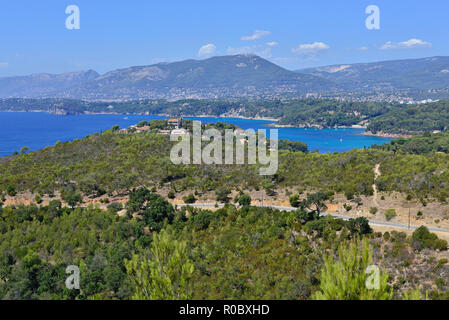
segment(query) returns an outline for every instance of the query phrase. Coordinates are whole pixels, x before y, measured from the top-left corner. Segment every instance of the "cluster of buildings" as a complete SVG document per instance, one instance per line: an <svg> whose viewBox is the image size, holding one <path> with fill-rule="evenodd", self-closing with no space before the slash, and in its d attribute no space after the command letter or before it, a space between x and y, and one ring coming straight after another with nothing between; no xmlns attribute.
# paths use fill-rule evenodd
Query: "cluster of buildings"
<svg viewBox="0 0 449 320"><path fill-rule="evenodd" d="M167 120L168 128L169 129L163 129L159 130L158 134L169 135L185 135L188 133L186 129L182 128L182 118L171 118ZM151 130L151 127L148 125L146 125L138 127L137 125L134 125L129 127L134 129L138 132L147 132ZM126 129L121 129L120 132L127 132L130 130Z"/></svg>

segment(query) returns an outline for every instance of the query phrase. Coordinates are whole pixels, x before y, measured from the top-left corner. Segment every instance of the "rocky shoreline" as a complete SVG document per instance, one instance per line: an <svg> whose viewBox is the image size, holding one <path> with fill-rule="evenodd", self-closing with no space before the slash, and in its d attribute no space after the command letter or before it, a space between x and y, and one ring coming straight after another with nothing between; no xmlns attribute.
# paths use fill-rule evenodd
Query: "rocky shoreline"
<svg viewBox="0 0 449 320"><path fill-rule="evenodd" d="M413 137L413 135L407 134L400 134L386 133L382 132L372 133L371 131L367 131L362 133L361 134L361 135L372 136L386 138L391 138L395 139L402 138L409 138Z"/></svg>

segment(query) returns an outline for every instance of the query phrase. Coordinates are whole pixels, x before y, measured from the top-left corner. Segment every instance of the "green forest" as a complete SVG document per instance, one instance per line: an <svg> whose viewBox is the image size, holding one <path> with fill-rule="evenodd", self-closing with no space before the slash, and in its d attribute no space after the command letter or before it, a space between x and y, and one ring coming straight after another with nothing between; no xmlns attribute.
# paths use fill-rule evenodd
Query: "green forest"
<svg viewBox="0 0 449 320"><path fill-rule="evenodd" d="M422 250L446 250L447 242L439 239L425 228L420 228L409 238L403 233L374 233L365 218L346 221L321 216L315 211L298 210L293 212L283 212L266 208L251 207L245 204L238 208L230 204L214 212L186 207L179 209L169 204L165 199L143 187L132 191L125 207L127 214L121 217L117 216L118 205L111 204L106 211L91 207L84 209L62 207L58 199L45 206L11 206L0 208L0 299L255 299L275 299L294 300L317 299L345 299L350 291L352 299L406 299L411 295L427 295L434 299L445 299L447 286L436 273L422 274L412 270L414 262L419 260ZM366 265L373 262L383 265L382 288L369 292L364 288ZM64 286L67 265L79 266L81 277L80 290L70 290ZM345 260L334 260L345 255L353 256L358 262L345 270L349 273L335 276L327 274ZM413 273L407 280L389 275L387 270L396 265L397 259L406 259L410 265L403 264L402 268ZM329 289L344 277L349 277L348 285L337 292ZM427 266L436 269L443 268L446 262L429 260ZM419 284L425 282L438 283L438 291ZM362 258L353 246L365 248L367 260ZM378 252L381 247L384 255L375 254L370 246Z"/></svg>
<svg viewBox="0 0 449 320"><path fill-rule="evenodd" d="M220 116L235 116L256 118L261 117L278 119L277 124L299 127L316 127L323 128L346 127L356 125L367 126L367 130L373 133L408 134L422 134L426 132L441 131L446 131L449 120L449 101L443 101L415 105L381 102L363 102L341 101L329 99L320 99L266 100L259 101L241 100L180 100L176 101L154 100L145 99L136 101L116 102L105 102L62 99L0 99L0 111L33 111L38 110L47 112L67 114L96 113L139 114L179 116L197 116L201 115Z"/></svg>
<svg viewBox="0 0 449 320"><path fill-rule="evenodd" d="M94 198L106 194L110 196L127 194L134 188L141 186L170 189L174 194L189 190L198 194L225 189L232 190L265 190L268 195L275 195L276 189L297 188L312 190L318 189L333 193L343 193L349 195L369 195L373 193L374 174L373 167L379 163L383 175L375 181L380 191L396 191L406 193L420 200L438 201L447 202L449 195L449 154L439 147L435 147L435 153L428 149L432 144L425 142L417 143L423 139L447 141L447 133L408 140L397 140L385 146L359 150L355 149L344 153L324 154L309 152L304 144L285 141L280 141L279 160L279 168L277 174L270 176L259 176L259 165L235 165L231 166L211 165L174 165L170 159L170 149L177 142L170 142L168 136L146 133L122 133L115 127L102 133L97 133L69 142L65 142L34 152L0 158L0 197L31 190L35 194L52 196L59 193L67 198L72 198L78 193ZM420 152L411 152L405 147L420 150ZM414 145L424 145L425 149L420 149ZM398 152L397 148L403 148L404 152Z"/></svg>
<svg viewBox="0 0 449 320"><path fill-rule="evenodd" d="M0 298L5 299L314 299L377 299L447 299L448 284L436 271L445 272L447 260L436 258L438 252L446 251L448 244L423 226L410 235L399 232L374 232L364 217L346 221L322 215L328 201L337 193L344 193L348 200L360 195L372 195L374 181L380 191L398 191L424 202L436 201L447 203L449 196L447 133L429 134L409 139L399 139L383 146L332 154L309 152L306 145L298 142L280 141L279 170L274 176L259 176L258 165L173 165L168 156L173 143L169 137L148 132L121 132L115 125L112 129L29 153L25 152L0 159L0 202L19 196L24 192L32 192L35 203L27 205L2 205L0 211ZM286 188L293 188L305 196L302 201L295 193L289 200L297 210L289 212L251 206L250 190L264 190L269 197ZM227 204L222 208L208 210L173 206L166 199L179 197L184 192L191 192L183 201L190 203L203 193L214 191L218 201ZM374 292L365 290L366 268L371 262L382 267L381 288ZM81 290L70 290L65 287L66 269L70 265L79 266L81 274ZM79 207L84 199L127 195L127 203L104 201L104 209L97 206ZM378 163L383 174L375 182L373 167ZM165 121L144 123L156 128L165 126ZM156 192L164 188L170 190L166 198ZM358 262L347 267L345 257ZM234 199L229 198L232 189L240 195ZM43 195L53 199L47 204L42 203ZM226 124L216 124L217 128L226 129Z"/></svg>

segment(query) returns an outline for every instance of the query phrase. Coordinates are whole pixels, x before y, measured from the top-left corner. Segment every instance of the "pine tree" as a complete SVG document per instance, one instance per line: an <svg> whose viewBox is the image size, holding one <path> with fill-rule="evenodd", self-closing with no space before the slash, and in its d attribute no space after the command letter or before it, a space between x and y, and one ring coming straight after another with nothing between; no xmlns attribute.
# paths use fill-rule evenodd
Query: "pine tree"
<svg viewBox="0 0 449 320"><path fill-rule="evenodd" d="M192 298L190 282L194 269L193 263L189 258L187 254L187 242L176 240L173 229L164 229L158 234L154 234L151 251L151 256L149 259L140 257L134 253L131 260L125 261L127 272L133 282L135 291L132 297L133 300L183 300Z"/></svg>
<svg viewBox="0 0 449 320"><path fill-rule="evenodd" d="M428 293L427 291L423 293L421 291L419 288L414 289L416 290L409 290L403 293L402 301L403 300L416 300L414 301L421 300L430 300L429 297Z"/></svg>
<svg viewBox="0 0 449 320"><path fill-rule="evenodd" d="M338 249L338 260L332 254L324 256L324 265L321 271L321 276L320 291L316 292L312 298L316 300L386 300L392 298L392 292L387 283L388 275L382 272L376 267L370 267L372 259L372 251L369 246L368 240L364 239L363 241L355 240L349 243L341 244ZM376 278L376 269L379 271Z"/></svg>

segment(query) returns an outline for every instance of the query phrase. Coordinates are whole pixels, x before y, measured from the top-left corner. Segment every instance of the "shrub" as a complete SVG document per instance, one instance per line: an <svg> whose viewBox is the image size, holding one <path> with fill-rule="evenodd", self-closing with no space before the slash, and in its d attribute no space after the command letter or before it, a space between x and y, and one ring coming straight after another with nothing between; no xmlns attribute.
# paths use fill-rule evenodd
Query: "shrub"
<svg viewBox="0 0 449 320"><path fill-rule="evenodd" d="M370 207L369 212L374 215L375 214L378 212L378 208L376 207Z"/></svg>
<svg viewBox="0 0 449 320"><path fill-rule="evenodd" d="M395 209L387 209L385 212L385 216L387 221L389 221L396 217L397 215Z"/></svg>
<svg viewBox="0 0 449 320"><path fill-rule="evenodd" d="M189 194L189 195L182 198L184 202L184 203L189 204L195 203L197 199L195 197L193 194Z"/></svg>
<svg viewBox="0 0 449 320"><path fill-rule="evenodd" d="M370 227L368 219L364 217L360 217L355 219L351 219L347 222L347 226L351 233L356 233L360 235L369 234L373 232L372 228Z"/></svg>
<svg viewBox="0 0 449 320"><path fill-rule="evenodd" d="M421 250L425 248L430 248L436 250L446 250L448 245L447 241L438 238L436 234L430 232L427 227L423 226L415 230L412 236L412 246L417 250Z"/></svg>
<svg viewBox="0 0 449 320"><path fill-rule="evenodd" d="M444 279L440 277L441 278L437 278L435 281L435 283L438 288L439 290L440 288L440 290L444 288L445 282L445 280Z"/></svg>
<svg viewBox="0 0 449 320"><path fill-rule="evenodd" d="M229 202L230 198L228 197L231 192L232 191L226 188L219 188L216 192L216 201L220 202L227 203Z"/></svg>
<svg viewBox="0 0 449 320"><path fill-rule="evenodd" d="M107 206L107 209L113 211L117 212L122 210L123 208L123 207L122 203L117 202L113 202Z"/></svg>
<svg viewBox="0 0 449 320"><path fill-rule="evenodd" d="M15 188L11 186L8 186L6 191L8 192L6 193L10 196L15 196L16 194Z"/></svg>
<svg viewBox="0 0 449 320"><path fill-rule="evenodd" d="M289 201L291 206L296 208L299 207L300 202L299 199L299 195L297 194L294 195L289 198Z"/></svg>
<svg viewBox="0 0 449 320"><path fill-rule="evenodd" d="M240 206L247 206L251 205L251 198L248 194L244 194L240 196L238 202Z"/></svg>
<svg viewBox="0 0 449 320"><path fill-rule="evenodd" d="M345 194L346 199L349 200L353 200L354 198L354 192L352 191L346 191Z"/></svg>
<svg viewBox="0 0 449 320"><path fill-rule="evenodd" d="M174 191L170 190L172 191L169 191L167 197L170 199L174 199L175 198L175 194Z"/></svg>
<svg viewBox="0 0 449 320"><path fill-rule="evenodd" d="M43 203L42 202L42 197L39 193L35 195L34 200L37 204Z"/></svg>

